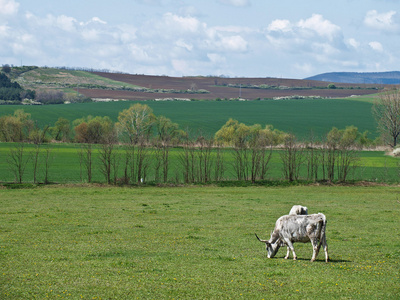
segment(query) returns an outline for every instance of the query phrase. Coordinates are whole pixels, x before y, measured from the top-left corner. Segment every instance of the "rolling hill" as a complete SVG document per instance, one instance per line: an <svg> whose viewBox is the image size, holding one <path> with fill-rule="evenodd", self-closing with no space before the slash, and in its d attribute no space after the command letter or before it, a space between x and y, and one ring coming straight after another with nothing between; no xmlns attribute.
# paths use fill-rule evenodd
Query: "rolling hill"
<svg viewBox="0 0 400 300"><path fill-rule="evenodd" d="M400 71L393 71L391 72L360 72L362 73L354 72L337 72L325 73L306 78L305 80L315 80L320 81L340 83L357 84L400 84Z"/></svg>
<svg viewBox="0 0 400 300"><path fill-rule="evenodd" d="M221 99L236 99L240 98L249 100L262 99L271 99L285 97L310 98L314 97L329 98L341 98L356 95L366 95L375 93L382 88L382 85L372 84L357 84L335 83L334 88L328 88L328 84L323 81L274 78L233 78L196 76L198 77L175 77L140 75L100 72L89 72L73 70L49 68L35 68L17 75L16 81L25 88L36 90L61 90L68 93L79 93L91 98L98 99L151 100L162 99L210 100Z"/></svg>

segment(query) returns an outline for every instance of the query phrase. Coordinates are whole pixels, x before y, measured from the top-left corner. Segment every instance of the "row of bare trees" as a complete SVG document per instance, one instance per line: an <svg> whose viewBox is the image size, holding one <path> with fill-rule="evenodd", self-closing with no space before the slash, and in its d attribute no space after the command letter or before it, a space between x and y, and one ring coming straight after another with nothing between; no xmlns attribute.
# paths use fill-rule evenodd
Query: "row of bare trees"
<svg viewBox="0 0 400 300"><path fill-rule="evenodd" d="M159 183L176 182L194 183L226 180L232 178L239 181L249 181L253 182L270 179L271 161L275 150L275 163L273 167L281 169L282 178L289 181L305 180L314 181L347 181L350 173L358 166L360 134L356 128L352 126L342 130L334 128L329 132L324 142L298 142L294 135L275 130L271 127L247 126L230 119L214 138L208 138L201 135L196 138L190 138L187 134L175 141L177 127L173 126L176 130L170 129L169 134L163 133L151 139L132 138L132 142L121 145L117 145L113 139L105 139L95 149L93 144L87 143L82 144L79 152L81 171L81 179L91 183L94 166L103 173L106 183L140 183L148 181ZM223 144L228 142L222 138L223 132L232 125L236 126L236 130L240 130L242 135L234 139L234 144ZM170 149L175 146L172 168L171 172ZM228 137L234 137L237 133L231 133Z"/></svg>
<svg viewBox="0 0 400 300"><path fill-rule="evenodd" d="M357 128L352 125L343 130L339 130L335 127L328 133L324 142L316 142L312 139L307 143L298 143L293 135L288 135L284 142L284 146L280 154L282 162L284 176L286 180L293 181L300 179L300 170L305 166L307 170L306 179L314 182L319 180L332 182L336 180L340 182L345 182L348 178L350 172L355 170L358 165L359 159L359 151L361 148L360 137L363 137L358 132Z"/></svg>

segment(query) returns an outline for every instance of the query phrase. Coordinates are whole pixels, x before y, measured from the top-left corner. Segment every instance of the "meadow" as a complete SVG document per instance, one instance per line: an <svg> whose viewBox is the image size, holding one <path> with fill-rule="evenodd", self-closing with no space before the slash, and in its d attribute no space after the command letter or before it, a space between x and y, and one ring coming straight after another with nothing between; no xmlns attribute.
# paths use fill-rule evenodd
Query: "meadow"
<svg viewBox="0 0 400 300"><path fill-rule="evenodd" d="M42 146L39 159L38 176L38 181L43 183L45 167L44 158L46 148L50 149L50 155L48 173L50 182L55 183L67 184L74 183L84 183L88 181L85 172L85 167L82 165L78 154L81 149L81 145L77 144L60 144L50 144ZM387 155L384 151L360 151L357 155L357 161L355 167L349 173L347 180L351 182L356 181L365 181L391 184L400 182L400 175L399 162L398 158ZM16 181L9 162L10 158L10 151L18 144L8 143L0 143L0 183L11 183ZM168 183L179 184L184 183L184 170L180 160L180 156L183 152L182 148L173 148L170 150ZM266 182L261 182L257 184L272 184L268 181L284 181L282 161L280 155L280 150L274 150L269 164L269 168L266 178ZM26 164L23 179L23 183L33 183L33 164L32 155L34 151L34 146L30 144L25 144L24 149L23 160ZM236 175L233 165L234 159L232 150L224 148L223 153L225 170L221 180L228 181L237 180ZM98 183L102 183L106 182L104 175L101 172L101 163L99 157L99 146L94 146L93 151L93 182ZM115 152L117 157L117 177L122 178L124 169L125 151L121 148L116 148ZM146 183L150 184L154 184L155 178L155 160L154 153L150 151L149 156L150 164L147 173ZM301 166L300 177L301 180L307 180L307 167L306 162ZM320 169L318 178L322 179L322 172ZM214 175L213 170L211 173L211 181L213 181ZM211 158L215 160L215 151ZM223 181L217 184L225 184Z"/></svg>
<svg viewBox="0 0 400 300"><path fill-rule="evenodd" d="M0 298L5 299L265 299L306 299L397 299L400 292L400 233L398 223L400 208L398 187L379 186L361 187L340 186L248 187L244 188L198 187L162 188L158 187L128 188L81 186L45 186L38 188L13 190L0 188ZM273 260L266 257L265 246L255 238L254 233L266 239L279 216L287 213L293 204L301 204L309 207L309 213L323 212L327 217L327 241L329 246L330 262L325 264L322 252L316 262L310 263L312 253L311 244L295 244L298 261L283 259L287 249L281 249Z"/></svg>
<svg viewBox="0 0 400 300"><path fill-rule="evenodd" d="M37 120L37 124L42 127L46 125L53 126L60 116L71 121L90 115L95 116L109 116L115 123L121 111L136 103L144 103L152 108L156 116L163 115L179 125L181 129L189 129L193 133L201 132L205 135L212 136L231 118L235 119L247 125L259 124L263 126L272 125L277 129L295 134L299 139L309 139L311 133L315 136L320 137L324 136L334 127L341 129L353 125L357 127L360 132L369 131L369 136L372 140L377 137L376 124L371 112L372 104L369 97L363 97L358 100L350 99L308 99L286 100L240 101L148 101L144 102L128 101L71 104L65 105L27 106L1 106L0 116L4 115L13 114L16 109L24 109L25 112L30 113L33 120Z"/></svg>

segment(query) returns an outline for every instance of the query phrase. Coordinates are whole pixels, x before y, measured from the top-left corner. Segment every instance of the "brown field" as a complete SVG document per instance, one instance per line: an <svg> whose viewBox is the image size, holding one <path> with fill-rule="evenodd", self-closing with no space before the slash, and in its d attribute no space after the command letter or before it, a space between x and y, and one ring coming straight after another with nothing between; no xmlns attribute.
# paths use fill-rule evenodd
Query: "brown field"
<svg viewBox="0 0 400 300"><path fill-rule="evenodd" d="M150 89L163 89L176 90L177 92L170 93L170 92L157 93L116 90L88 89L79 89L79 92L88 97L95 98L125 99L130 100L145 100L169 98L207 99L209 100L218 98L223 99L238 98L240 94L242 98L251 100L261 98L265 98L284 97L296 95L301 96L315 96L337 98L348 97L352 95L364 95L376 93L376 89L370 88L382 88L382 85L347 84L339 83L335 84L338 89L326 89L329 83L320 81L306 80L271 78L231 78L209 77L177 77L136 75L96 72L97 75L111 79ZM246 88L251 85L266 85L279 87L282 89L268 89ZM186 91L191 89L198 90L207 90L209 93L202 94L198 93L183 93L177 91ZM228 87L227 84L242 85L241 89L237 87Z"/></svg>

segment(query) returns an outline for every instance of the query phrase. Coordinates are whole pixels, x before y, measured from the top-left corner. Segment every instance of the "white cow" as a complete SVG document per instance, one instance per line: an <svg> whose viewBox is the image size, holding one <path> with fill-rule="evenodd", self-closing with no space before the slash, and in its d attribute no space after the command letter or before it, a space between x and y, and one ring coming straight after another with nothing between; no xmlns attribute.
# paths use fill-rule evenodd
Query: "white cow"
<svg viewBox="0 0 400 300"><path fill-rule="evenodd" d="M268 258L271 258L275 256L281 246L287 245L293 253L293 259L296 260L297 256L294 250L293 243L298 242L306 243L311 241L313 248L313 253L311 261L315 261L322 244L325 254L325 260L327 263L329 259L328 254L328 245L327 245L325 232L327 223L325 215L321 213L317 214L307 215L286 215L279 218L276 222L274 230L269 240L263 240L256 236L259 241L265 243L268 254ZM288 251L285 259L289 258L290 251Z"/></svg>
<svg viewBox="0 0 400 300"><path fill-rule="evenodd" d="M298 205L294 205L291 209L289 213L289 215L308 215L308 208L306 206ZM287 249L287 255L285 256L289 257L290 252L290 248L288 246Z"/></svg>
<svg viewBox="0 0 400 300"><path fill-rule="evenodd" d="M291 209L289 213L289 215L308 215L308 208L304 206L298 205L294 205Z"/></svg>

